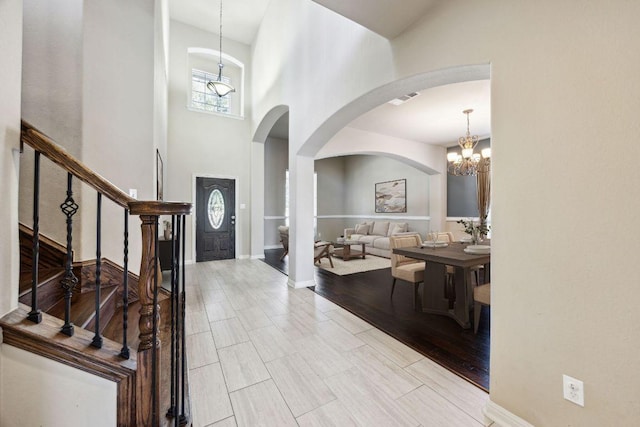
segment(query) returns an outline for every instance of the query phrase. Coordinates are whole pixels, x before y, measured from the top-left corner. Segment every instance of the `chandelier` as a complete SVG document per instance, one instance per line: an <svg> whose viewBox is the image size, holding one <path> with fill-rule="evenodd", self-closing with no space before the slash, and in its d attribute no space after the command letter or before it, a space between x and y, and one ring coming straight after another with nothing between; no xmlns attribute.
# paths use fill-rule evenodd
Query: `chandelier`
<svg viewBox="0 0 640 427"><path fill-rule="evenodd" d="M491 148L485 148L479 153L475 153L474 150L479 140L478 135L471 135L469 129L469 114L473 112L473 108L462 111L467 117L467 129L466 136L459 138L458 143L461 149L461 154L454 152L447 153L448 169L448 173L457 176L473 176L480 172L489 172L490 166Z"/></svg>
<svg viewBox="0 0 640 427"><path fill-rule="evenodd" d="M235 88L228 84L222 81L222 70L224 66L222 62L222 0L220 0L220 20L219 43L219 64L218 62L219 71L218 76L216 81L209 81L207 84L207 88L215 92L218 97L223 97L227 95L232 92L235 92Z"/></svg>

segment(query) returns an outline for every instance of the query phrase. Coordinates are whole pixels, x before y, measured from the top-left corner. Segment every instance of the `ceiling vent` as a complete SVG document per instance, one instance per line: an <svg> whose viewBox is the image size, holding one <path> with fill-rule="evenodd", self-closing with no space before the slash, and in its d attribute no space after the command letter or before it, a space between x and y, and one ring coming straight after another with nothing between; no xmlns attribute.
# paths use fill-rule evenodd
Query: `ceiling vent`
<svg viewBox="0 0 640 427"><path fill-rule="evenodd" d="M393 105L400 105L421 94L418 92L413 92L394 99L393 99L387 103L389 103Z"/></svg>

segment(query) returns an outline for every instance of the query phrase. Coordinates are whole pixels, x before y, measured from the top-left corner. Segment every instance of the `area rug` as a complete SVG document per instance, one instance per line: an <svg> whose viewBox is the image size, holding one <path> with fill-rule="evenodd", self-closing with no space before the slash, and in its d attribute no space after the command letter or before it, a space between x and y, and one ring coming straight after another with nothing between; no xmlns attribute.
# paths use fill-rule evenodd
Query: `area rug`
<svg viewBox="0 0 640 427"><path fill-rule="evenodd" d="M334 274L341 275L346 275L368 271L381 269L390 268L390 259L379 257L367 254L365 259L355 258L345 261L340 258L332 257L334 267L332 268L329 262L326 258L322 259L320 264L315 264L316 266Z"/></svg>

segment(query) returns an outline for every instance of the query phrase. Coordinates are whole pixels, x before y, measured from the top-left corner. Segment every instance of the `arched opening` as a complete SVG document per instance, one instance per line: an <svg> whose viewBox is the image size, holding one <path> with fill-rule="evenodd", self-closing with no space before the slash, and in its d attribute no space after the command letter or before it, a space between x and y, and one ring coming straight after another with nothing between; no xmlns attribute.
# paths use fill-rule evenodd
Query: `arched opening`
<svg viewBox="0 0 640 427"><path fill-rule="evenodd" d="M272 108L263 118L258 125L252 139L252 219L251 248L253 258L264 258L264 248L278 248L281 244L276 228L286 223L285 203L286 199L286 171L288 167L288 119L289 107L285 105L279 105Z"/></svg>
<svg viewBox="0 0 640 427"><path fill-rule="evenodd" d="M468 107L468 103L481 103L484 122L488 129L490 125L489 84L490 68L488 64L457 67L427 72L392 82L371 91L346 105L326 120L308 139L298 152L302 155L314 156L315 160L347 156L380 156L396 160L427 174L413 183L408 183L409 187L423 186L424 192L418 195L420 199L427 193L428 200L423 204L428 210L410 211L405 215L423 219L424 223L417 231L424 234L432 227L442 230L457 226L454 221L447 221L447 193L446 148L456 144L457 137L464 131L461 111ZM434 109L452 110L456 129L460 133L436 144L425 143L421 138L394 134L393 130L385 131L385 112L404 111L388 105L388 101L418 93L424 94L406 102L406 106L413 105L414 113L416 108L426 107L425 100L433 98L446 99L446 105L439 106L437 99L427 108ZM342 213L343 217L358 216L375 216L370 204L359 209L351 207L351 211ZM383 112L375 117L380 124L372 130L362 126L362 119L375 110ZM372 192L373 186L351 189L351 193ZM430 114L428 120L446 120ZM402 178L401 172L395 172L399 176L389 176L388 179ZM381 175L365 171L372 179ZM392 174L398 169L388 162ZM334 226L330 231L334 235L339 226ZM353 199L354 195L346 195L346 199ZM319 209L319 216L323 215L323 209ZM320 185L319 196L324 186ZM449 99L458 97L456 102Z"/></svg>
<svg viewBox="0 0 640 427"><path fill-rule="evenodd" d="M355 119L370 110L393 99L413 92L454 83L458 83L477 80L486 80L490 78L490 64L485 64L454 67L417 74L413 76L391 82L378 88L376 88L357 98L337 111L315 130L301 147L298 154L309 156L314 156L342 129Z"/></svg>
<svg viewBox="0 0 640 427"><path fill-rule="evenodd" d="M314 237L314 212L310 207L313 202L312 197L315 192L315 181L320 188L320 178L314 179L314 160L347 155L368 155L363 157L383 157L397 160L422 172L429 177L419 182L425 189L419 197L429 197L423 204L428 210L415 215L417 221L422 221L423 234L434 222L438 229L444 229L446 218L446 148L441 146L432 147L422 143L405 139L399 144L368 138L365 144L354 144L354 130L347 127L351 122L370 110L409 93L464 82L488 80L490 68L488 64L455 67L423 73L389 83L368 92L341 108L328 118L309 136L296 153L287 153L288 163L294 165L292 183L295 194L293 198L294 208L291 219L298 246L304 250ZM290 276L290 282L297 286L309 286L313 284L313 269L308 269L305 261L309 257L297 250L294 243L292 257L295 264ZM253 141L265 141L269 132L284 110L276 107L267 114L258 127ZM341 221L350 221L354 215L338 212L333 217L342 217ZM336 224L338 219L328 235L333 237L337 235L341 226ZM318 218L324 214L319 205ZM323 190L318 188L318 198ZM320 226L317 230L325 235ZM300 237L304 233L309 234L304 238ZM368 186L365 191L373 192ZM296 255L302 259L296 262ZM371 210L367 216L373 216Z"/></svg>

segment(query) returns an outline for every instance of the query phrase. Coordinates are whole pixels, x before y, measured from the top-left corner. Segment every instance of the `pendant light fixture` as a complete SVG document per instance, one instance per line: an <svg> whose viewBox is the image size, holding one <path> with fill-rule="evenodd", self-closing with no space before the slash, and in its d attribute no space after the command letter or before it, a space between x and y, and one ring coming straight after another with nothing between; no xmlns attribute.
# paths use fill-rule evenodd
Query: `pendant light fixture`
<svg viewBox="0 0 640 427"><path fill-rule="evenodd" d="M448 166L448 173L457 176L475 176L479 171L483 171L487 172L490 168L491 148L485 148L479 153L473 152L480 138L476 135L471 135L469 128L469 114L473 112L473 108L462 111L467 117L467 131L465 136L459 138L458 144L461 149L461 154L455 152L451 152L447 154Z"/></svg>
<svg viewBox="0 0 640 427"><path fill-rule="evenodd" d="M209 81L207 84L207 88L214 92L218 97L223 97L227 95L232 92L235 92L235 88L232 86L222 81L222 70L224 66L222 62L222 0L220 0L220 19L219 42L219 61L218 65L219 69L218 77L216 81Z"/></svg>

